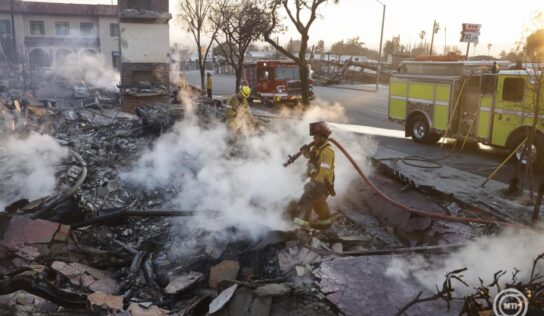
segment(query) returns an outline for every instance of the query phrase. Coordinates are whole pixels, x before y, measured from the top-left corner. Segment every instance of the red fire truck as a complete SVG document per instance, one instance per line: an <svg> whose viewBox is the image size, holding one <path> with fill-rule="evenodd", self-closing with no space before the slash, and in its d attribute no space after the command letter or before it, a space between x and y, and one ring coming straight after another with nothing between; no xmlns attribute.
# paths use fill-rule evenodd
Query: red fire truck
<svg viewBox="0 0 544 316"><path fill-rule="evenodd" d="M301 99L301 84L299 71L299 67L296 63L288 61L272 60L263 60L244 64L244 79L252 89L252 96L256 99L260 99L262 104L269 104L287 102L295 102ZM310 90L310 98L314 97L312 89L313 80L309 80Z"/></svg>

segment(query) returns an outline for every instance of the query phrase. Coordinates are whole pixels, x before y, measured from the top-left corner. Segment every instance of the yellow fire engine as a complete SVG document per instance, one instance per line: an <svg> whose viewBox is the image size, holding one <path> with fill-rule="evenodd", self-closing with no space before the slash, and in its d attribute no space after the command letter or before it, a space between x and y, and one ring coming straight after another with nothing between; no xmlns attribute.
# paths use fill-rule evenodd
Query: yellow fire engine
<svg viewBox="0 0 544 316"><path fill-rule="evenodd" d="M510 63L502 61L447 61L443 62L429 61L404 61L399 68L399 73L393 75L390 82L388 116L390 120L405 124L405 137L411 137L417 143L435 144L442 136L483 143L487 145L507 148L513 151L517 149L516 156L523 164L527 163L523 150L525 146L520 146L528 136L534 119L535 96L534 92L535 78L527 70L505 70ZM538 135L532 148L535 170L544 170L544 105L538 114Z"/></svg>

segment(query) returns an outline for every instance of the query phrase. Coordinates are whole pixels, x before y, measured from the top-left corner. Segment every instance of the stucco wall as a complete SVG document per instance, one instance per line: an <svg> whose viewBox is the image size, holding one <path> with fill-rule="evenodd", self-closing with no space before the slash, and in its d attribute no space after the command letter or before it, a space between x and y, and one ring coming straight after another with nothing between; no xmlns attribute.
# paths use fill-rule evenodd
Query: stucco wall
<svg viewBox="0 0 544 316"><path fill-rule="evenodd" d="M99 27L100 49L101 53L106 61L108 65L112 65L112 52L119 51L119 37L114 37L110 36L110 24L118 24L118 18L102 17L99 20Z"/></svg>
<svg viewBox="0 0 544 316"><path fill-rule="evenodd" d="M169 50L169 28L168 24L151 24L129 23L120 23L122 63L167 63Z"/></svg>

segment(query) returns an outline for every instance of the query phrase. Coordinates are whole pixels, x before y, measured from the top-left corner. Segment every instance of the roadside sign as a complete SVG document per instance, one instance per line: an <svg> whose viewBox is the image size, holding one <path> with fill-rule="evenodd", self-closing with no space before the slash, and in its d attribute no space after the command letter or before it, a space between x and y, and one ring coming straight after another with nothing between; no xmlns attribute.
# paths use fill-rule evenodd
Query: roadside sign
<svg viewBox="0 0 544 316"><path fill-rule="evenodd" d="M462 25L462 29L460 42L474 43L478 43L478 38L480 34L480 30L481 24L477 24L463 23Z"/></svg>

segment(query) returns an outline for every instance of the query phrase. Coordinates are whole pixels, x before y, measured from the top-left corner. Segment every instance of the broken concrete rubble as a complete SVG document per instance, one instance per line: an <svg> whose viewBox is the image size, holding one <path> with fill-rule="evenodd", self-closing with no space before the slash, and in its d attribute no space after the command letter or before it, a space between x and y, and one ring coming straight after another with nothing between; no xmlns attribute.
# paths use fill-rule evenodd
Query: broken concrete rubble
<svg viewBox="0 0 544 316"><path fill-rule="evenodd" d="M286 284L282 284L270 283L272 284L267 284L259 287L255 290L255 294L259 296L281 296L287 294L291 292L291 288Z"/></svg>
<svg viewBox="0 0 544 316"><path fill-rule="evenodd" d="M241 315L248 316L269 315L272 301L272 297L265 297L255 296L253 292L249 289L244 287L240 287L234 294L232 298L226 303L224 307L214 314L217 315L225 316L230 315Z"/></svg>
<svg viewBox="0 0 544 316"><path fill-rule="evenodd" d="M212 267L210 271L209 282L209 286L213 288L217 288L222 280L235 280L238 274L240 266L238 261L226 260Z"/></svg>
<svg viewBox="0 0 544 316"><path fill-rule="evenodd" d="M73 285L85 287L94 292L101 292L107 294L116 294L119 290L119 286L116 281L112 279L109 273L78 263L71 263L67 264L63 262L56 261L51 264L52 268L68 278Z"/></svg>
<svg viewBox="0 0 544 316"><path fill-rule="evenodd" d="M385 271L389 265L391 258L380 256L373 257L358 257L336 258L324 261L314 274L320 279L319 284L320 289L332 303L338 307L343 314L348 315L395 315L400 308L418 294L422 287L414 280L408 280L402 283L391 277L386 276ZM457 315L460 309L459 302L454 303L454 308L448 312L446 304L439 302L434 302L417 306L409 312L419 315Z"/></svg>
<svg viewBox="0 0 544 316"><path fill-rule="evenodd" d="M110 312L114 312L123 310L123 296L113 296L98 292L90 294L87 298L92 309L96 311L103 310Z"/></svg>
<svg viewBox="0 0 544 316"><path fill-rule="evenodd" d="M226 305L233 296L239 285L235 284L233 285L222 292L210 303L208 314L212 314L218 311Z"/></svg>
<svg viewBox="0 0 544 316"><path fill-rule="evenodd" d="M43 220L32 220L25 217L16 216L11 218L8 226L3 236L3 239L8 242L19 245L26 244L49 243L55 240L58 241L66 241L70 229L69 226Z"/></svg>
<svg viewBox="0 0 544 316"><path fill-rule="evenodd" d="M360 183L354 184L348 197L341 198L332 228L325 232L301 230L297 232L270 231L259 238L244 240L222 239L204 230L189 234L182 229L173 233L171 216L193 216L194 212L169 209L169 202L179 189L175 184L158 189L134 187L121 180L120 173L146 149L153 146L157 136L169 130L184 113L183 109L169 105L150 104L138 108L135 115L122 112L120 108L108 109L95 106L66 108L44 107L29 112L30 120L42 120L59 142L77 152L84 164L72 156L68 159L72 166L59 172L58 194L38 200L15 203L0 224L5 241L0 242L0 295L22 290L28 292L4 303L0 296L0 309L6 305L35 306L38 299L49 304L50 310L62 308L74 314L92 312L140 315L186 314L201 315L208 312L217 315L372 315L387 314L411 300L418 289L408 290L384 276L386 257L370 256L372 251L385 253L392 248L406 252L427 251L442 244L451 245L479 235L488 228L438 221L396 213ZM401 190L402 185L375 174L376 182L403 201L424 205L438 212L446 212L443 202L415 191ZM201 125L219 121L225 116L222 104L198 99L196 114ZM74 187L74 194L57 205L50 205L40 219L28 219L50 201ZM412 310L442 313L444 305L432 303ZM85 179L75 188L84 166L89 170ZM173 248L182 250L182 255L172 255ZM47 256L43 256L41 244L47 247ZM40 229L24 229L33 225L38 225Z"/></svg>
<svg viewBox="0 0 544 316"><path fill-rule="evenodd" d="M192 271L187 274L182 275L178 276L171 276L168 286L164 289L165 293L170 294L174 294L184 290L188 288L197 282L204 278L204 274Z"/></svg>
<svg viewBox="0 0 544 316"><path fill-rule="evenodd" d="M128 308L127 310L131 315L132 316L165 316L169 314L167 310L162 309L155 305L152 305L145 307L138 303L131 303Z"/></svg>

